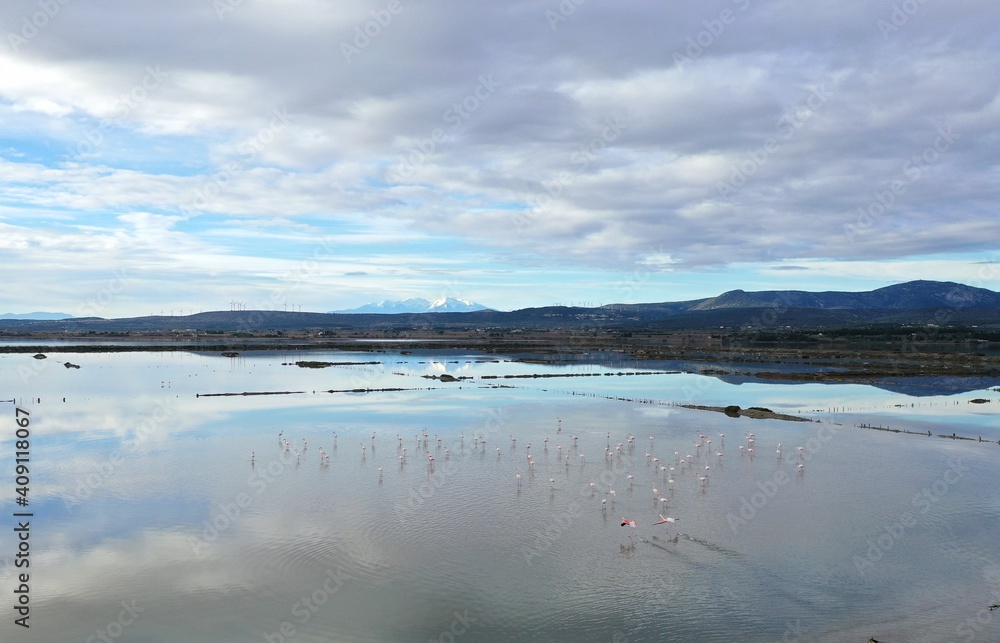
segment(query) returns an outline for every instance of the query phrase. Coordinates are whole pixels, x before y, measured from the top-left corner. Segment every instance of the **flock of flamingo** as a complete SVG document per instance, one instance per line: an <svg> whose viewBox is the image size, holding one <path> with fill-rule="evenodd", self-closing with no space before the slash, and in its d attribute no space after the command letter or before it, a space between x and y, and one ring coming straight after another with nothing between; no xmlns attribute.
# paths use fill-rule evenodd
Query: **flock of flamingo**
<svg viewBox="0 0 1000 643"><path fill-rule="evenodd" d="M654 452L655 438L649 435L649 446L645 453L646 468L651 476L650 485L654 507L666 511L678 480L694 479L703 491L707 489L713 468L722 468L726 435L720 432L718 447L713 447L713 440L700 432L688 447L673 450L672 456L662 458ZM614 472L624 459L634 464L636 458L636 437L629 432L623 440L612 445L611 433L607 433L603 459L605 471ZM422 452L429 474L433 474L437 458L451 459L451 449L443 444L443 439L436 434L432 442L427 430L414 435L414 452ZM561 443L555 446L556 459L568 472L572 463L583 471L588 461L578 446L579 435L568 435L568 445L565 449ZM602 495L600 505L602 512L615 507L618 494L612 483L617 477L610 474L600 485L589 475L587 485L592 498ZM308 440L303 437L300 449L285 437L283 429L278 435L278 443L284 454L300 462L308 449ZM754 433L747 431L738 447L740 456L752 459L756 453L756 439ZM533 444L529 441L523 448L524 466L529 480L533 480L536 464ZM407 465L409 453L402 436L396 434L396 456L401 471ZM370 443L360 442L361 460L366 463L369 453L375 454L377 434L372 433ZM472 452L484 455L488 447L486 437L473 434L472 439ZM509 433L508 458L518 457L517 437ZM635 538L637 523L635 519L622 516L620 525L631 528L630 538ZM679 519L659 513L659 520L651 523L656 526L675 524ZM331 456L319 446L320 467L330 467ZM795 465L800 474L804 471L803 446L797 446L798 461ZM635 474L626 470L625 481L629 493L634 490ZM523 477L521 467L517 466L514 474L516 487L520 494ZM541 450L548 460L550 436L545 436L541 443ZM456 446L465 454L465 436L463 431ZM557 418L556 441L562 436L562 420ZM554 491L559 483L555 477L548 477L548 484ZM494 444L498 462L503 456L503 450L499 444ZM775 448L779 462L783 454L781 442ZM385 468L378 466L376 471L381 484ZM335 430L331 436L336 451L338 434ZM255 452L251 452L251 465L255 462Z"/></svg>

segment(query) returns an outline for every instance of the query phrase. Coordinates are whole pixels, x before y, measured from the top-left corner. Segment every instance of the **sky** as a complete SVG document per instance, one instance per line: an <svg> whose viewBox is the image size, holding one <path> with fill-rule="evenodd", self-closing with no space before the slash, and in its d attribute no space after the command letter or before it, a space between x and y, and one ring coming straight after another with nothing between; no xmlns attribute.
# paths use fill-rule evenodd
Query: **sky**
<svg viewBox="0 0 1000 643"><path fill-rule="evenodd" d="M174 0L167 2L8 0L0 10L0 312L57 311L79 316L121 317L243 308L329 311L385 299L458 297L503 310L554 304L592 305L696 299L735 289L867 290L914 279L951 280L1000 291L1000 98L1000 12L993 1L721 0L658 3L651 0L353 0Z"/></svg>

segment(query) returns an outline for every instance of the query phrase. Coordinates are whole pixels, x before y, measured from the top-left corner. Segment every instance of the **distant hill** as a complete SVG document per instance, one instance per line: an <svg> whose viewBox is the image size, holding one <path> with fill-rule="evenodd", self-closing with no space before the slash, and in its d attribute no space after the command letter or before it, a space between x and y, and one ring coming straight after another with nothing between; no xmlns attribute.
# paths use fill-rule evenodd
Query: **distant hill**
<svg viewBox="0 0 1000 643"><path fill-rule="evenodd" d="M72 318L73 316L68 314L55 312L33 312L24 314L8 313L0 314L0 319L21 320L59 320Z"/></svg>
<svg viewBox="0 0 1000 643"><path fill-rule="evenodd" d="M792 290L747 292L742 290L732 290L715 297L685 302L650 304L624 305L628 309L673 312L769 307L871 310L911 310L933 308L1000 308L1000 293L953 282L918 280L862 292L831 291L813 292Z"/></svg>
<svg viewBox="0 0 1000 643"><path fill-rule="evenodd" d="M375 303L370 303L354 309L331 311L331 314L384 314L462 312L470 312L490 309L484 305L451 297L446 297L432 301L422 298L412 298L399 301L385 300Z"/></svg>
<svg viewBox="0 0 1000 643"><path fill-rule="evenodd" d="M0 328L12 332L72 332L179 331L390 330L466 329L495 330L531 329L536 330L644 330L779 329L819 330L876 327L978 326L980 331L1000 331L1000 293L951 282L913 281L865 292L745 291L733 290L714 297L688 301L639 304L616 304L593 308L556 306L528 308L507 312L486 309L463 312L445 312L447 299L432 312L384 312L391 307L383 306L381 312L319 313L273 311L217 311L184 316L153 316L122 319L79 318L60 320L0 320Z"/></svg>

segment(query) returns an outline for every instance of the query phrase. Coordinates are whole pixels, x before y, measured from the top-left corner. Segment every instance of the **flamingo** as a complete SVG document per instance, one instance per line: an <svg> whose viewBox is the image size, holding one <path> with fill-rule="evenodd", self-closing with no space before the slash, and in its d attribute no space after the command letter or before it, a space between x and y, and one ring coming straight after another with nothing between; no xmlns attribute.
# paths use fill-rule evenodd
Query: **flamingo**
<svg viewBox="0 0 1000 643"><path fill-rule="evenodd" d="M634 538L636 534L636 521L633 519L627 519L623 517L622 518L621 526L627 526L631 527L630 536L630 541Z"/></svg>

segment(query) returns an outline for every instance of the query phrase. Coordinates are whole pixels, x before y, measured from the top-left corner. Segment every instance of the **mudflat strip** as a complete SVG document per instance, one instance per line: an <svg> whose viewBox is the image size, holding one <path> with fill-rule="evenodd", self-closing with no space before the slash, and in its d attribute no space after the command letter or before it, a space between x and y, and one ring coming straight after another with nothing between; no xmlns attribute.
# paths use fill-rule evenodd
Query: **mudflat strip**
<svg viewBox="0 0 1000 643"><path fill-rule="evenodd" d="M723 413L731 417L749 417L755 419L772 419L801 422L810 422L817 421L802 416L777 413L769 409L758 407L752 407L743 409L736 405L732 405L724 407L687 404L678 404L677 406L690 409L714 411Z"/></svg>

